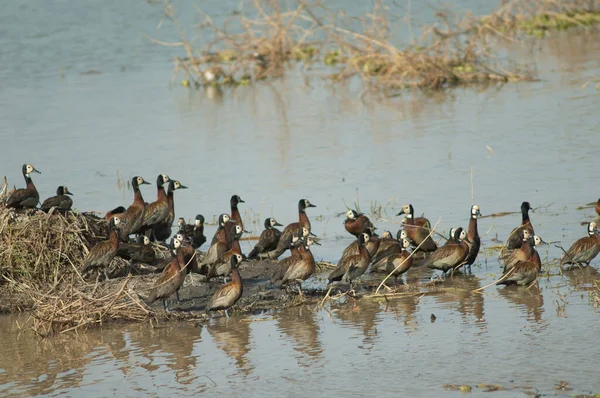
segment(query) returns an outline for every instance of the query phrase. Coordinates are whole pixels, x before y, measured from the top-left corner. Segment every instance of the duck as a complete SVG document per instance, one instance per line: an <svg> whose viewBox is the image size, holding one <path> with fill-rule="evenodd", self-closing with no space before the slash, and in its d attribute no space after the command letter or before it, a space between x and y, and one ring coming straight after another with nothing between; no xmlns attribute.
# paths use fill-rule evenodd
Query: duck
<svg viewBox="0 0 600 398"><path fill-rule="evenodd" d="M122 242L127 242L130 234L138 232L142 224L145 210L145 203L140 188L141 185L151 185L140 176L134 176L131 181L134 193L134 202L129 206L125 212L119 215L120 220L126 224L119 229L119 237Z"/></svg>
<svg viewBox="0 0 600 398"><path fill-rule="evenodd" d="M168 215L165 220L165 221L154 226L152 233L155 240L163 242L167 240L171 235L172 231L171 230L175 217L174 196L174 191L180 189L188 189L188 187L184 185L179 181L170 179L169 182L167 194L168 211Z"/></svg>
<svg viewBox="0 0 600 398"><path fill-rule="evenodd" d="M534 236L534 230L531 223L529 215L529 211L532 209L529 202L523 201L521 207L522 220L521 225L513 229L508 238L505 247L510 250L519 248L523 240L523 230L527 230L530 234L530 236Z"/></svg>
<svg viewBox="0 0 600 398"><path fill-rule="evenodd" d="M413 263L413 258L408 250L411 244L407 238L402 238L400 246L401 251L399 253L395 253L381 259L372 265L371 272L376 272L388 274L392 274L394 277L394 282L411 268Z"/></svg>
<svg viewBox="0 0 600 398"><path fill-rule="evenodd" d="M180 217L178 220L178 226L179 232L183 233L188 236L192 238L192 248L197 249L203 245L206 241L206 237L204 234L204 225L205 219L202 214L198 214L195 218L195 224L191 225L186 224L185 219Z"/></svg>
<svg viewBox="0 0 600 398"><path fill-rule="evenodd" d="M49 212L53 208L59 211L65 212L71 210L73 202L73 200L69 197L73 195L66 186L59 186L56 192L56 196L53 196L47 199L42 203L41 208L42 211Z"/></svg>
<svg viewBox="0 0 600 398"><path fill-rule="evenodd" d="M368 217L368 216L351 209L346 212L346 220L344 221L344 225L347 232L348 232L356 237L360 234L365 232L366 229L374 229L374 226Z"/></svg>
<svg viewBox="0 0 600 398"><path fill-rule="evenodd" d="M561 258L560 263L561 266L566 264L585 265L589 265L592 260L600 253L600 237L596 222L593 221L588 223L587 230L588 236L579 239L566 251L565 255Z"/></svg>
<svg viewBox="0 0 600 398"><path fill-rule="evenodd" d="M207 274L209 269L205 266L209 266L216 262L224 253L230 249L233 242L229 240L229 238L225 232L225 225L229 222L230 218L228 214L224 213L219 216L219 226L212 243L200 265L200 272Z"/></svg>
<svg viewBox="0 0 600 398"><path fill-rule="evenodd" d="M445 245L439 248L428 257L425 262L424 265L430 268L443 271L444 276L448 271L457 269L464 262L469 251L469 247L466 241L467 237L467 232L461 227L455 229L454 233L454 237L450 239Z"/></svg>
<svg viewBox="0 0 600 398"><path fill-rule="evenodd" d="M261 234L258 241L248 256L249 260L258 258L259 255L276 249L280 238L282 234L280 230L275 227L283 225L279 223L273 217L269 217L265 219L264 224L265 229Z"/></svg>
<svg viewBox="0 0 600 398"><path fill-rule="evenodd" d="M39 194L31 178L31 173L36 173L40 174L42 173L30 164L24 164L22 167L22 171L26 184L26 188L17 189L11 193L6 202L6 206L9 208L20 209L31 209L36 207L39 202Z"/></svg>
<svg viewBox="0 0 600 398"><path fill-rule="evenodd" d="M530 284L534 282L537 278L541 270L541 266L531 261L518 261L510 271L510 274L506 273L504 275L498 283L500 285L514 285L525 286Z"/></svg>
<svg viewBox="0 0 600 398"><path fill-rule="evenodd" d="M469 252L465 260L465 266L470 269L471 266L475 261L479 252L480 247L481 243L480 237L478 233L478 219L481 215L480 209L478 205L472 205L471 207L469 224L468 229L467 237L470 244L469 248Z"/></svg>
<svg viewBox="0 0 600 398"><path fill-rule="evenodd" d="M152 231L153 227L161 223L165 222L169 214L169 204L167 199L167 195L163 185L169 183L170 179L167 174L159 174L156 179L157 195L157 200L146 205L140 233L143 233L147 231Z"/></svg>
<svg viewBox="0 0 600 398"><path fill-rule="evenodd" d="M381 242L380 238L379 237L374 231L374 229L367 229L369 238L365 245L369 253L370 258L371 258L378 252Z"/></svg>
<svg viewBox="0 0 600 398"><path fill-rule="evenodd" d="M379 248L375 254L371 257L372 265L387 257L393 254L398 254L402 252L402 241L405 237L405 232L401 229L397 234L396 240L392 235L390 231L384 231L380 239L380 243ZM400 236L404 233L404 237Z"/></svg>
<svg viewBox="0 0 600 398"><path fill-rule="evenodd" d="M309 208L317 206L313 204L307 199L299 199L298 205L299 221L287 225L282 232L282 235L275 250L268 252L268 258L275 259L279 258L289 247L293 235L300 236L302 235L302 228L306 228L311 233L311 224L305 210Z"/></svg>
<svg viewBox="0 0 600 398"><path fill-rule="evenodd" d="M166 266L161 275L157 280L146 301L147 305L150 305L159 299L162 299L164 310L169 313L167 301L174 293L177 297L177 301L180 301L179 294L179 290L183 284L186 274L183 270L185 264L182 251L180 249L185 243L178 239L174 238L171 242L170 248L174 256L169 264Z"/></svg>
<svg viewBox="0 0 600 398"><path fill-rule="evenodd" d="M185 270L184 274L188 274L191 272L197 273L199 270L197 258L197 254L196 250L192 247L192 238L180 231L173 237L187 244L179 246L182 253L184 262L181 267Z"/></svg>
<svg viewBox="0 0 600 398"><path fill-rule="evenodd" d="M235 238L231 245L231 247L226 251L213 263L209 264L209 268L206 277L206 282L213 278L221 276L225 278L231 273L231 265L230 260L231 256L239 254L242 255L241 249L238 238ZM236 234L239 234L242 229L241 225L236 225Z"/></svg>
<svg viewBox="0 0 600 398"><path fill-rule="evenodd" d="M531 233L525 228L522 232L522 242L519 248L508 252L503 253L499 258L500 262L504 264L504 273L506 273L512 268L519 262L527 261L531 261L534 255L534 250Z"/></svg>
<svg viewBox="0 0 600 398"><path fill-rule="evenodd" d="M418 251L429 252L434 252L437 250L437 246L430 234L430 224L428 220L421 225L418 225L414 217L414 209L412 204L406 204L402 206L402 211L397 215L406 215L407 219L404 225L404 229L407 235L418 247Z"/></svg>
<svg viewBox="0 0 600 398"><path fill-rule="evenodd" d="M313 274L316 268L316 263L313 255L309 247L314 244L321 245L314 237L308 236L309 237L299 239L300 244L297 245L297 250L293 251L291 256L281 261L274 270L273 275L271 279L271 283L278 287L296 282L298 286L299 293L302 294L301 284Z"/></svg>
<svg viewBox="0 0 600 398"><path fill-rule="evenodd" d="M151 264L155 261L156 255L154 250L150 244L150 240L146 235L141 235L137 237L136 243L120 243L117 254L120 257L124 259L142 263Z"/></svg>
<svg viewBox="0 0 600 398"><path fill-rule="evenodd" d="M126 210L127 209L123 206L119 206L109 211L105 214L105 220L108 222L115 215L124 213Z"/></svg>
<svg viewBox="0 0 600 398"><path fill-rule="evenodd" d="M231 233L235 229L235 225L238 225L242 227L242 232L244 229L244 227L241 215L238 208L238 204L246 202L238 195L233 195L230 199L231 218L233 222L228 224L227 225L228 231L226 232ZM240 237L241 239L241 234Z"/></svg>
<svg viewBox="0 0 600 398"><path fill-rule="evenodd" d="M227 310L233 306L241 297L243 293L243 283L238 270L239 264L244 260L240 254L231 256L230 261L232 280L228 283L220 287L215 293L206 308L207 312L211 311L224 310L228 320L229 316Z"/></svg>
<svg viewBox="0 0 600 398"><path fill-rule="evenodd" d="M99 268L103 272L106 280L109 280L108 272L108 268L111 262L117 254L119 250L119 244L118 233L119 229L123 227L125 223L118 214L109 221L109 236L108 240L97 243L89 252L85 258L82 270L82 276L92 269Z"/></svg>
<svg viewBox="0 0 600 398"><path fill-rule="evenodd" d="M357 242L359 250L358 254L349 255L339 261L336 268L332 271L328 277L329 283L337 281L342 281L347 283L351 283L355 279L361 276L366 270L370 262L370 257L369 252L366 247L366 245L370 238L367 232L358 236Z"/></svg>
<svg viewBox="0 0 600 398"><path fill-rule="evenodd" d="M539 254L535 248L536 247L542 245L546 245L547 243L540 236L536 235L535 234L533 238L534 244L533 253L531 257L531 261L539 265L540 269L542 264L541 261Z"/></svg>
<svg viewBox="0 0 600 398"><path fill-rule="evenodd" d="M235 220L232 220L229 214L224 213L219 216L218 221L218 227L213 237L211 242L211 246L220 241L223 242L230 242L234 239L235 234L228 233L228 225L231 224L235 225Z"/></svg>

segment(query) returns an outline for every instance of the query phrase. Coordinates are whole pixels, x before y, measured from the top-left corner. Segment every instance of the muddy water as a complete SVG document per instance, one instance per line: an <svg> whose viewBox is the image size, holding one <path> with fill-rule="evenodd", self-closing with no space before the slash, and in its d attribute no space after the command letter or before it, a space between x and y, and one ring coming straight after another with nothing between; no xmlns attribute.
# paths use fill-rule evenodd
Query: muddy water
<svg viewBox="0 0 600 398"><path fill-rule="evenodd" d="M524 199L539 208L531 215L537 235L566 246L586 232L580 222L594 218L594 210L577 208L599 197L594 181L597 160L600 98L592 86L581 88L586 81L600 75L599 34L563 34L513 47L508 50L536 69L542 81L481 90L460 88L443 95L363 102L354 88L329 89L316 80L309 87L295 73L283 81L233 92L189 91L170 84L172 50L144 42L140 32L154 32L160 15L144 3L122 7L120 2L60 3L49 9L36 2L11 3L4 8L1 17L0 109L1 173L20 186L20 163L31 162L44 173L34 178L42 196L50 196L60 183L70 186L78 209L102 211L130 201L131 192L118 186L117 170L127 178L139 174L150 180L165 171L191 188L176 194L177 215L189 218L200 212L209 219L228 209L228 199L235 192L247 201L241 209L251 232L259 233L263 217L274 215L282 224L295 220L297 199L307 197L319 207L309 210L315 232L324 238L322 247L314 249L317 258L335 262L350 240L342 225L341 212L358 199L363 212L382 205L381 217L375 221L380 229L398 229L396 213L402 203L413 202L417 213L424 212L443 233L453 226L466 225L471 199L470 169L474 170L475 200L485 214L517 210ZM524 396L531 393L565 396L600 392L598 335L600 323L588 291L599 278L595 268L541 278L540 287L527 291L491 287L482 295L470 292L491 282L500 273L495 253L485 251L471 276L455 277L432 295L391 300L334 303L322 309L298 308L241 319L216 320L201 329L192 325L120 325L44 341L18 329L24 318L0 317L0 395L195 395L199 393L274 396L285 392L293 396L337 394L364 396L376 390L386 395L421 396L462 394L442 387L446 384L500 384L504 389L493 396ZM520 220L517 215L479 220L485 247L497 245ZM561 255L553 244L540 252L546 262ZM416 269L409 278L429 279L432 275ZM317 275L308 285L322 287L324 275ZM562 379L569 382L566 390L554 389ZM142 191L152 199L153 188Z"/></svg>

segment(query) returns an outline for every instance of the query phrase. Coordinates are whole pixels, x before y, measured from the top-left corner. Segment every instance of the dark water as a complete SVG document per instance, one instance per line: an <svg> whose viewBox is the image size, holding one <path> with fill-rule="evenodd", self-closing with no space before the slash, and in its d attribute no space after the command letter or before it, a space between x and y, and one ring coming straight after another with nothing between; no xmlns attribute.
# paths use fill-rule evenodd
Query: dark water
<svg viewBox="0 0 600 398"><path fill-rule="evenodd" d="M594 218L593 209L576 210L599 197L594 178L597 164L600 97L594 87L581 85L600 75L600 41L597 33L571 33L509 46L510 55L536 69L542 81L481 90L473 88L457 89L442 95L362 102L359 90L326 87L318 80L306 86L301 76L293 74L283 81L218 94L179 88L177 79L171 84L171 59L179 50L149 44L142 34L155 34L162 40L178 40L166 25L157 30L161 12L142 2L6 2L0 14L0 133L3 144L0 171L13 184L21 186L20 164L32 163L44 173L34 178L42 197L51 196L60 183L70 186L78 209L103 211L131 201L131 191L117 187L117 170L126 178L139 174L150 180L163 171L191 187L176 194L177 215L191 218L200 212L208 218L228 210L228 198L236 192L247 202L241 210L253 233L259 233L264 217L272 215L284 224L295 220L297 199L306 197L319 206L310 213L315 234L326 237L314 256L334 263L351 239L343 229L341 213L358 198L363 212L381 203L383 219L375 219L379 229L397 230L399 205L410 202L444 232L453 226L466 225L471 201L470 167L474 170L475 201L484 214L518 210L521 201L528 199L537 210L531 217L537 234L567 246L586 232L580 222ZM447 281L436 295L332 305L323 309L301 308L245 319L217 320L202 329L189 325L121 325L43 341L25 331L19 333L15 317L0 318L0 395L196 395L200 393L240 395L366 395L376 391L386 396L463 395L443 388L443 384L499 384L506 388L493 396L525 396L529 391L561 396L600 392L598 335L600 323L588 291L598 276L594 268L540 279L540 289L519 290L490 287L483 295L470 292L499 276L496 253L483 253L473 275ZM519 215L479 220L485 247L497 245L519 221ZM202 7L225 15L230 5L207 1ZM549 261L562 254L553 244L540 252ZM181 3L183 23L194 23L194 12ZM426 19L432 11L422 5L414 13ZM560 380L568 381L570 390L555 390ZM147 187L143 193L152 200L155 189ZM472 4L463 1L456 7L469 8ZM244 241L245 253L253 243Z"/></svg>

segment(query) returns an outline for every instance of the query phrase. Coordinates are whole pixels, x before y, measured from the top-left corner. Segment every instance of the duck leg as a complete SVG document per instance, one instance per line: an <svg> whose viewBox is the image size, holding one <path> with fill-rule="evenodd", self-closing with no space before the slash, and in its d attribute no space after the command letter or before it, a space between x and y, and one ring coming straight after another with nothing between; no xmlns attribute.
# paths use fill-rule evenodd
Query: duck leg
<svg viewBox="0 0 600 398"><path fill-rule="evenodd" d="M225 309L225 311L226 319L229 320L229 317L227 309Z"/></svg>
<svg viewBox="0 0 600 398"><path fill-rule="evenodd" d="M176 298L178 303L181 303L181 300L179 294L179 290L177 290L176 293Z"/></svg>
<svg viewBox="0 0 600 398"><path fill-rule="evenodd" d="M163 301L163 305L165 312L170 312L168 307L166 298L163 298L162 301Z"/></svg>
<svg viewBox="0 0 600 398"><path fill-rule="evenodd" d="M110 280L108 273L108 270L105 268L103 271L105 278L106 281Z"/></svg>

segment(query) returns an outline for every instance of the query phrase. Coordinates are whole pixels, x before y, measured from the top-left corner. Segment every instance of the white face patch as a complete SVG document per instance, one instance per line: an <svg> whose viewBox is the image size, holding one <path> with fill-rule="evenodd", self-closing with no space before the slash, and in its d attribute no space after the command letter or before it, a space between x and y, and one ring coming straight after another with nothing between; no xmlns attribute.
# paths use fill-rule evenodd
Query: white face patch
<svg viewBox="0 0 600 398"><path fill-rule="evenodd" d="M408 239L404 239L402 240L403 246L404 250L405 249L409 247L410 245L410 241L409 243Z"/></svg>
<svg viewBox="0 0 600 398"><path fill-rule="evenodd" d="M464 230L462 230L460 234L460 240L464 240L467 236L467 232Z"/></svg>
<svg viewBox="0 0 600 398"><path fill-rule="evenodd" d="M199 219L196 219L195 221L195 225L196 227L200 227L201 225L201 223Z"/></svg>
<svg viewBox="0 0 600 398"><path fill-rule="evenodd" d="M230 216L226 214L225 213L222 217L224 223L228 222L230 220Z"/></svg>
<svg viewBox="0 0 600 398"><path fill-rule="evenodd" d="M142 177L138 177L137 179L137 183L138 185L142 185L144 183L144 179Z"/></svg>
<svg viewBox="0 0 600 398"><path fill-rule="evenodd" d="M352 210L348 210L346 213L347 218L352 220L356 217L354 217L354 212Z"/></svg>
<svg viewBox="0 0 600 398"><path fill-rule="evenodd" d="M168 183L170 180L169 176L165 174L161 174L163 182L164 183Z"/></svg>
<svg viewBox="0 0 600 398"><path fill-rule="evenodd" d="M238 225L236 225L236 234L241 234L243 231L242 227Z"/></svg>
<svg viewBox="0 0 600 398"><path fill-rule="evenodd" d="M369 241L370 238L368 234L364 233L361 235L363 235L364 241L365 243Z"/></svg>
<svg viewBox="0 0 600 398"><path fill-rule="evenodd" d="M117 226L119 225L121 221L119 217L115 216L113 217L114 223L114 225Z"/></svg>
<svg viewBox="0 0 600 398"><path fill-rule="evenodd" d="M407 237L406 231L402 230L400 234L400 238L402 239L406 239Z"/></svg>
<svg viewBox="0 0 600 398"><path fill-rule="evenodd" d="M150 239L146 236L144 236L143 240L143 244L145 245L149 245L150 243Z"/></svg>
<svg viewBox="0 0 600 398"><path fill-rule="evenodd" d="M179 218L177 223L178 227L181 227L185 225L185 220L183 218Z"/></svg>
<svg viewBox="0 0 600 398"><path fill-rule="evenodd" d="M309 235L310 231L306 228L303 227L303 237L307 237Z"/></svg>

